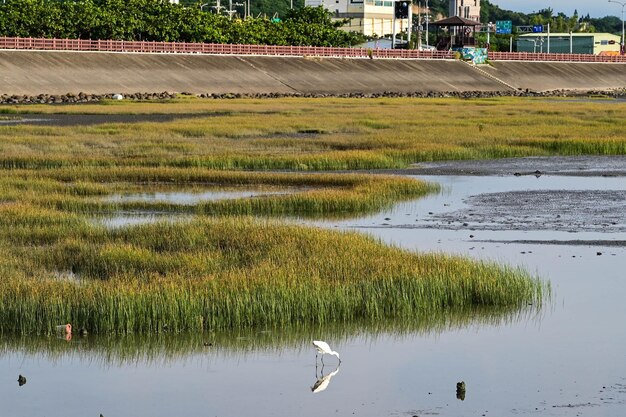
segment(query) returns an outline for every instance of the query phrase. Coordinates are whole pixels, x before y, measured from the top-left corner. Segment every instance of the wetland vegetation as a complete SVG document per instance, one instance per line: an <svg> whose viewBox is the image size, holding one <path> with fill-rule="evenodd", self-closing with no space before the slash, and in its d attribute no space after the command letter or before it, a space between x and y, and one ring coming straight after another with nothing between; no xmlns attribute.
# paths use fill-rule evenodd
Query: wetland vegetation
<svg viewBox="0 0 626 417"><path fill-rule="evenodd" d="M103 114L180 114L182 119L160 123L115 123L68 127L14 125L3 128L0 166L4 168L21 168L104 167L121 166L264 170L328 170L402 168L419 161L474 159L546 155L622 155L626 153L626 141L622 132L626 121L625 103L602 99L577 102L551 99L496 98L471 100L451 99L343 99L337 98L315 99L293 98L275 99L207 100L191 98L164 102L129 103L107 102L100 104L51 106L39 105L1 107L0 112ZM207 117L183 118L189 114L203 114Z"/></svg>
<svg viewBox="0 0 626 417"><path fill-rule="evenodd" d="M401 168L417 161L535 155L625 154L626 103L565 102L504 98L476 100L436 99L296 99L211 101L187 98L165 103L112 103L72 106L11 106L1 112L123 114L204 114L200 117L153 123L115 123L86 126L5 126L0 131L0 331L27 334L51 332L56 324L67 322L95 333L128 333L255 328L357 322L374 323L390 319L417 321L447 311L470 311L476 308L496 308L514 315L529 304L540 305L550 287L522 270L437 254L415 254L392 247L356 233L335 232L283 223L281 217L343 217L375 212L400 201L417 198L437 189L436 185L388 175L305 172L328 170ZM180 204L173 201L106 199L114 195L171 190L207 191L225 189L270 191L269 196ZM192 214L179 223L163 222L112 229L92 221L98 215L143 211Z"/></svg>
<svg viewBox="0 0 626 417"><path fill-rule="evenodd" d="M83 358L109 365L117 365L167 363L193 355L208 353L225 357L242 357L248 354L258 352L277 353L287 348L308 349L312 340L322 334L334 344L347 342L352 339L363 338L372 342L392 336L397 340L419 335L437 335L447 330L459 330L469 326L499 326L541 319L536 310L515 310L505 307L472 307L464 309L441 310L433 314L425 315L418 321L413 318L392 320L340 322L320 325L301 323L284 326L278 329L268 328L244 328L216 331L173 333L136 333L120 335L102 335L72 336L79 343L64 343L58 338L46 336L4 335L0 342L0 355L6 356L12 353L39 358L43 356L55 361L65 358Z"/></svg>

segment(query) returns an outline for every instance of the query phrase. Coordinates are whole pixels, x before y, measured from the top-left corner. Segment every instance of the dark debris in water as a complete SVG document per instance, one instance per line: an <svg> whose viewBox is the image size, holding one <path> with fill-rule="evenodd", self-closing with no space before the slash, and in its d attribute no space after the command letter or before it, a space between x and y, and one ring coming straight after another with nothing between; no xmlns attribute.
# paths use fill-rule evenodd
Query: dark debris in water
<svg viewBox="0 0 626 417"><path fill-rule="evenodd" d="M626 247L626 241L622 240L505 240L478 240L475 242L494 243L508 243L532 245L554 245L577 246L615 247ZM603 252L596 252L596 256L601 256ZM532 253L531 251L521 253ZM611 253L614 257L616 254Z"/></svg>
<svg viewBox="0 0 626 417"><path fill-rule="evenodd" d="M513 175L517 177L533 175L539 177L543 175L578 176L592 176L613 177L626 175L626 156L613 156L541 157L507 158L487 160L446 161L421 163L411 169L406 173L418 175L472 175L476 176L493 175Z"/></svg>
<svg viewBox="0 0 626 417"><path fill-rule="evenodd" d="M413 410L406 413L408 415L414 417L431 416L435 416L440 415L440 412L439 412L432 410L424 409L426 410Z"/></svg>
<svg viewBox="0 0 626 417"><path fill-rule="evenodd" d="M599 404L591 403L592 402L588 402L586 403L572 404L556 405L552 405L552 408L576 408L591 407L595 407L600 406Z"/></svg>
<svg viewBox="0 0 626 417"><path fill-rule="evenodd" d="M456 398L459 400L464 401L466 396L466 385L464 381L463 381L456 383Z"/></svg>

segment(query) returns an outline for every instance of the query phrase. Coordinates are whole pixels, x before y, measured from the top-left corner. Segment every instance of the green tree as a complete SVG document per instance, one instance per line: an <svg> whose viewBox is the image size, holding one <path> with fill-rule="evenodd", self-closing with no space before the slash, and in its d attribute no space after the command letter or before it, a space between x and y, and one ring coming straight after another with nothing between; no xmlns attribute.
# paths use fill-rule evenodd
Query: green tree
<svg viewBox="0 0 626 417"><path fill-rule="evenodd" d="M86 0L72 1L36 0L8 0L0 6L0 36L97 39L225 43L328 46L347 46L361 42L364 38L357 34L344 32L338 29L344 22L333 20L331 14L321 7L315 8L306 7L287 11L284 19L277 23L265 17L249 19L235 19L201 10L198 3L189 7L171 3L167 0Z"/></svg>

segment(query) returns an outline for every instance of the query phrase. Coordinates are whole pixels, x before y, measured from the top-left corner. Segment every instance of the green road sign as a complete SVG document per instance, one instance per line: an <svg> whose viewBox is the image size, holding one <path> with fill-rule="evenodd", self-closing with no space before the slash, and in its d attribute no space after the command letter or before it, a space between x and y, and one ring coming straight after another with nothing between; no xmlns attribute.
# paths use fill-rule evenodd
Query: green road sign
<svg viewBox="0 0 626 417"><path fill-rule="evenodd" d="M511 34L512 32L512 21L508 20L510 21L496 21L496 34Z"/></svg>

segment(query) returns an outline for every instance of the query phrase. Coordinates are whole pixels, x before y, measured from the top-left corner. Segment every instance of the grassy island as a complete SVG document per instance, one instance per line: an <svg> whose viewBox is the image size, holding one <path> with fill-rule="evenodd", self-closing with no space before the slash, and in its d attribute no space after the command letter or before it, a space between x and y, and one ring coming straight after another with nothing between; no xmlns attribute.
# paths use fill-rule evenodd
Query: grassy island
<svg viewBox="0 0 626 417"><path fill-rule="evenodd" d="M359 99L292 99L212 101L187 98L163 103L106 103L95 105L1 107L2 118L19 118L21 113L131 114L181 114L180 120L59 126L11 125L0 128L0 333L46 334L57 324L68 322L94 333L146 333L342 323L374 323L392 319L416 321L445 312L487 307L515 313L529 304L540 305L549 287L522 270L438 254L418 254L391 247L358 233L332 231L296 225L283 218L342 218L376 212L400 201L414 199L436 190L438 186L398 176L324 171L405 167L415 161L533 155L626 154L626 141L622 128L626 121L626 105L505 98L477 100ZM183 204L174 201L126 200L114 196L183 190L193 192L209 190L256 190L259 196ZM166 219L146 224L110 227L98 219L118 213L160 213Z"/></svg>

